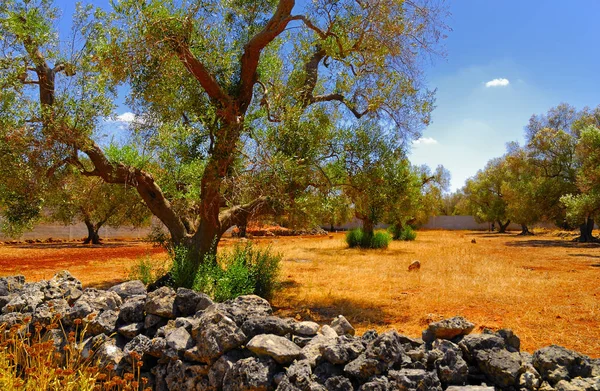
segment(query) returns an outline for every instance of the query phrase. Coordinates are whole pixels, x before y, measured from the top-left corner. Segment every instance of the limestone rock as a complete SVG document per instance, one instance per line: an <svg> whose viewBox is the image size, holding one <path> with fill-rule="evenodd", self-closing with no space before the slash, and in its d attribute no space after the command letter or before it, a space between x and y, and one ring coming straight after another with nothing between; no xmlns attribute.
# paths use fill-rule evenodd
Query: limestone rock
<svg viewBox="0 0 600 391"><path fill-rule="evenodd" d="M118 294L123 300L127 300L129 298L135 296L146 296L147 292L146 288L142 281L136 280L130 280L132 281L127 281L109 288L108 291L114 292Z"/></svg>
<svg viewBox="0 0 600 391"><path fill-rule="evenodd" d="M552 345L538 350L533 354L533 365L540 374L543 380L547 380L551 384L555 384L562 380L568 380L577 377L590 377L593 369L591 361L588 357L578 353L556 345Z"/></svg>
<svg viewBox="0 0 600 391"><path fill-rule="evenodd" d="M301 350L298 346L289 340L283 337L271 334L261 334L252 338L246 346L250 351L259 356L268 356L272 358L280 364L287 364L298 358L300 356Z"/></svg>
<svg viewBox="0 0 600 391"><path fill-rule="evenodd" d="M189 289L181 287L177 289L174 305L178 316L187 316L194 315L198 311L202 311L214 303L213 302L208 295Z"/></svg>
<svg viewBox="0 0 600 391"><path fill-rule="evenodd" d="M251 338L260 334L272 334L280 336L283 336L292 332L292 328L289 322L276 316L255 316L247 319L243 324L241 328L248 338Z"/></svg>
<svg viewBox="0 0 600 391"><path fill-rule="evenodd" d="M274 376L276 372L276 365L274 361L267 357L252 357L236 361L224 377L223 382L223 391L265 391L273 389L274 380Z"/></svg>
<svg viewBox="0 0 600 391"><path fill-rule="evenodd" d="M422 338L425 342L430 343L437 339L451 339L460 335L465 335L470 333L473 329L475 325L464 318L459 316L451 318L429 324L428 328L422 333Z"/></svg>
<svg viewBox="0 0 600 391"><path fill-rule="evenodd" d="M307 321L301 322L296 322L292 324L292 329L293 333L297 335L311 337L317 334L319 327L318 323Z"/></svg>
<svg viewBox="0 0 600 391"><path fill-rule="evenodd" d="M355 330L353 327L343 315L340 315L332 321L331 326L337 333L339 336L347 334L351 335L355 335Z"/></svg>
<svg viewBox="0 0 600 391"><path fill-rule="evenodd" d="M176 296L175 292L172 288L164 286L148 294L145 303L144 309L147 314L151 314L170 319L175 318L175 309L174 305Z"/></svg>
<svg viewBox="0 0 600 391"><path fill-rule="evenodd" d="M231 318L214 306L211 306L198 317L199 321L197 327L192 328L192 337L195 339L198 352L203 362L209 363L215 360L220 356L230 350L237 348L246 342L247 338L243 332Z"/></svg>

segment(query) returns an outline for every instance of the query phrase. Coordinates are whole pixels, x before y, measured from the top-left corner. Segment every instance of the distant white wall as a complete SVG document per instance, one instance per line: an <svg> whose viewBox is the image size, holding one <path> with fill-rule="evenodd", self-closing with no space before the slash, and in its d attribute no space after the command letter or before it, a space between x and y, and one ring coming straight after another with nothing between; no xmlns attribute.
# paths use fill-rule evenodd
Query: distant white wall
<svg viewBox="0 0 600 391"><path fill-rule="evenodd" d="M7 237L0 231L0 241L17 240L34 240L38 239L43 240L50 238L54 239L69 240L78 240L87 237L87 227L82 223L67 226L59 224L42 224L35 226L33 230L26 232L19 238L11 238ZM150 232L150 228L142 228L122 227L118 228L102 227L99 233L100 239L130 239L145 238Z"/></svg>
<svg viewBox="0 0 600 391"><path fill-rule="evenodd" d="M487 223L477 223L473 216L434 216L429 218L428 222L419 228L426 229L460 230L489 230L491 226ZM338 226L334 226L334 229L339 230L347 230L361 227L361 221L355 218L349 222ZM521 230L521 226L513 223L511 223L508 228L510 230ZM376 228L386 228L389 226L384 224L379 224ZM323 224L323 228L328 229L331 227Z"/></svg>

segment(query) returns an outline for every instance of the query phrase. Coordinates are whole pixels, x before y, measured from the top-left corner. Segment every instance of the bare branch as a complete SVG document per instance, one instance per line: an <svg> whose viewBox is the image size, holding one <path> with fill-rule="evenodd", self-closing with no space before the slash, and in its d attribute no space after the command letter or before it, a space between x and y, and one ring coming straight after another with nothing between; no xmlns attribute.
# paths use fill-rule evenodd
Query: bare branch
<svg viewBox="0 0 600 391"><path fill-rule="evenodd" d="M243 112L249 105L252 98L253 86L256 81L256 71L262 50L280 34L284 31L291 19L290 15L295 3L295 0L280 0L275 12L264 28L258 33L245 45L244 52L241 59L240 88L238 97L239 109Z"/></svg>

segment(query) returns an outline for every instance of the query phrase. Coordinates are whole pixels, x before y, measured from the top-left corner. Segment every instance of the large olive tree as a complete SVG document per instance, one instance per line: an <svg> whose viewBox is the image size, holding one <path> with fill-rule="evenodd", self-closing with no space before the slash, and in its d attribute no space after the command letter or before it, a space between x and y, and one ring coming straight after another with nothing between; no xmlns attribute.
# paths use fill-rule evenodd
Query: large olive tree
<svg viewBox="0 0 600 391"><path fill-rule="evenodd" d="M98 12L89 24L82 23L84 40L79 52L65 59L52 25L56 17L49 0L25 1L9 0L0 12L0 37L4 49L2 67L9 103L3 105L2 118L12 129L36 129L36 149L56 145L50 165L73 164L85 175L101 177L106 182L133 186L153 214L167 227L173 244L186 246L195 265L201 264L204 254L211 253L224 231L251 215L273 212L273 195L266 192L242 203L226 194L232 182L260 154L263 140L258 134L270 127L277 132L303 128L309 138L321 129L313 124L320 117L326 122L376 120L386 124L396 137L417 135L420 125L428 122L433 96L422 84L422 59L434 53L445 29L443 9L431 1L380 0L375 2L318 0L299 7L293 0L227 1L185 1L127 0L113 3L114 10L109 16ZM105 114L107 91L122 83L130 90L128 101L140 118L134 126L140 153L150 158L152 164L116 160L108 156L93 136L94 127ZM10 121L5 118L15 114L10 105L21 100L27 108ZM302 167L311 165L300 156L285 156ZM328 133L320 143L311 144L318 150L328 143ZM81 162L83 155L91 164Z"/></svg>

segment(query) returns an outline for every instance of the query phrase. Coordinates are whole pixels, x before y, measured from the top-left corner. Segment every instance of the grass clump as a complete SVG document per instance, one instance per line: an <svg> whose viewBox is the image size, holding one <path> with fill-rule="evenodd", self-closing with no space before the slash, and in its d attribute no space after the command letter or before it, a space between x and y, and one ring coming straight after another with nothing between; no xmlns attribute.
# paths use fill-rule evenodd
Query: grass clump
<svg viewBox="0 0 600 391"><path fill-rule="evenodd" d="M411 241L415 240L417 236L417 232L409 225L403 227L399 227L394 225L389 228L391 235L392 233L393 240Z"/></svg>
<svg viewBox="0 0 600 391"><path fill-rule="evenodd" d="M146 286L155 282L155 281L166 273L166 271L164 267L157 266L151 259L150 256L139 257L136 264L129 268L128 273L128 280L141 280Z"/></svg>
<svg viewBox="0 0 600 391"><path fill-rule="evenodd" d="M387 232L383 231L377 231L370 235L366 233L360 228L349 231L346 235L346 242L350 248L378 249L383 249L387 248L392 238Z"/></svg>
<svg viewBox="0 0 600 391"><path fill-rule="evenodd" d="M193 286L195 290L204 292L218 302L226 301L245 294L255 294L269 300L279 285L279 272L282 255L272 253L270 248L261 249L253 247L251 243L243 245L237 245L230 251L217 256L207 256L196 274Z"/></svg>

